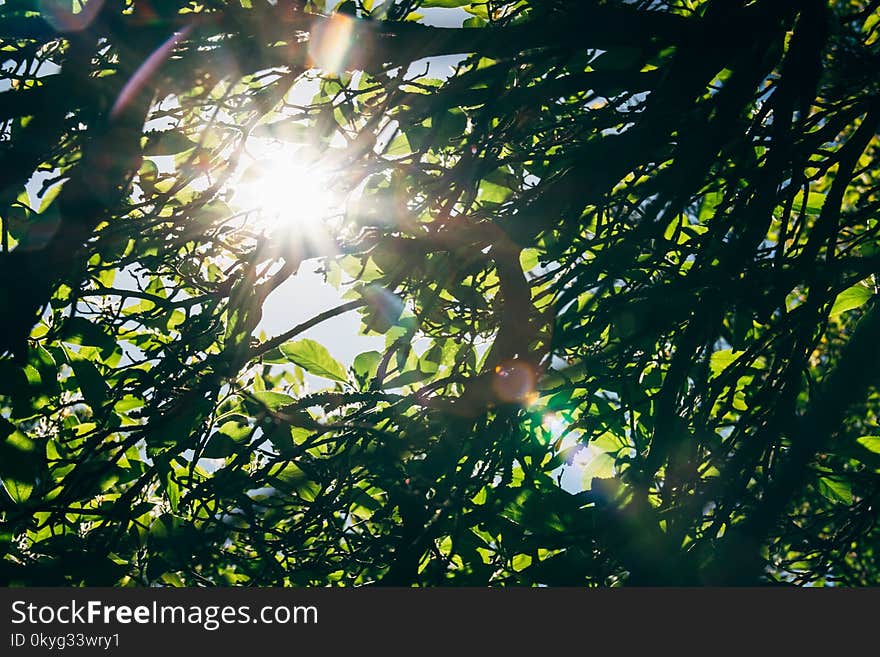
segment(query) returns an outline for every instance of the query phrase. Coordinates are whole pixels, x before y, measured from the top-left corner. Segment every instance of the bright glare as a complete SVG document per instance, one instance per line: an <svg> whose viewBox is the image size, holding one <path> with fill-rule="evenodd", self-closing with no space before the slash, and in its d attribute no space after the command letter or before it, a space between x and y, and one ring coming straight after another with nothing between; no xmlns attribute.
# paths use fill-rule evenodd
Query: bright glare
<svg viewBox="0 0 880 657"><path fill-rule="evenodd" d="M262 157L247 168L236 186L232 203L244 212L253 213L258 222L270 233L297 236L314 240L322 239L327 231L326 222L331 216L338 215L341 199L329 188L330 174L312 159L306 158L300 150L281 148Z"/></svg>

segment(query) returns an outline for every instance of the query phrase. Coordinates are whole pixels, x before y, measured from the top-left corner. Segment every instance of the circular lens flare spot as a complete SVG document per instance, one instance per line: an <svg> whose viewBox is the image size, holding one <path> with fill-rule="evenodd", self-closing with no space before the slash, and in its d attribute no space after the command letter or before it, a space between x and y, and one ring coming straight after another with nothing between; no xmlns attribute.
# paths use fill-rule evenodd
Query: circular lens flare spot
<svg viewBox="0 0 880 657"><path fill-rule="evenodd" d="M532 403L535 397L535 387L537 379L534 369L530 364L522 360L514 359L502 363L496 367L492 381L492 388L498 399L505 402Z"/></svg>

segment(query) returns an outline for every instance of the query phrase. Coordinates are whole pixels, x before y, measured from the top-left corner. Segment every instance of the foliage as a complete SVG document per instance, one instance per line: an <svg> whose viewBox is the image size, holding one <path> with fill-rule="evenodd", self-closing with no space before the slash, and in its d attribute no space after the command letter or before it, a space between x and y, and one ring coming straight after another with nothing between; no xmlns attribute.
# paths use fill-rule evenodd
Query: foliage
<svg viewBox="0 0 880 657"><path fill-rule="evenodd" d="M313 2L90 0L84 4L9 0L0 6L3 58L0 101L0 214L2 218L0 366L1 581L28 584L123 585L552 585L813 583L876 584L880 474L880 312L877 308L880 89L877 3L852 0L631 1L344 2L333 13ZM254 139L290 143L311 163L298 174L349 199L322 239L279 233L234 202ZM264 300L312 257L346 302L271 338L257 332ZM385 350L360 354L349 367L333 358L333 345L302 338L303 331L344 312L360 312L362 331L385 335ZM463 27L426 25L438 11Z"/></svg>

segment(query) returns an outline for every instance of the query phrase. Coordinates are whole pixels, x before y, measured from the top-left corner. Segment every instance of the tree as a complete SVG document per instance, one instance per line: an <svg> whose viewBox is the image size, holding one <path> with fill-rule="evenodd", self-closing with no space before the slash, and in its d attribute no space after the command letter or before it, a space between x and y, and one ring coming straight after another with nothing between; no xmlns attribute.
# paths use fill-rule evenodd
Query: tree
<svg viewBox="0 0 880 657"><path fill-rule="evenodd" d="M105 0L42 3L8 0L0 9L4 58L0 119L0 214L2 218L0 366L0 478L3 482L0 580L28 584L123 585L357 585L878 583L876 507L880 494L878 243L879 3L873 1L615 0L610 2L406 0L344 2L332 9L294 0L188 3ZM258 333L263 302L306 261L317 262L345 301L275 337ZM320 228L281 230L269 220L265 187L256 208L241 206L239 190L266 178L274 165L251 151L277 146L301 167L271 178L284 201L275 211L306 215L314 189L332 190L346 204ZM303 332L339 314L357 312L364 332L385 336L385 350L361 353L348 368ZM429 78L424 57L431 63L454 61L450 74ZM426 25L439 16L462 27Z"/></svg>

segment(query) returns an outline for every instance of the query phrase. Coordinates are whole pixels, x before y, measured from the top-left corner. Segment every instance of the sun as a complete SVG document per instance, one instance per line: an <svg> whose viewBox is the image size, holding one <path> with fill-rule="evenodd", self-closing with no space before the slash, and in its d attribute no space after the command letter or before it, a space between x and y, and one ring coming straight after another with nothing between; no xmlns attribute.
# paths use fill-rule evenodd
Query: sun
<svg viewBox="0 0 880 657"><path fill-rule="evenodd" d="M332 174L317 158L305 156L302 149L278 148L262 153L247 166L236 185L232 201L237 208L258 224L260 228L271 235L289 238L294 237L315 240L324 238L330 229L328 223L339 215L343 199L331 189Z"/></svg>

